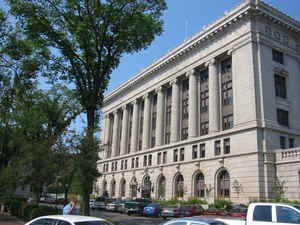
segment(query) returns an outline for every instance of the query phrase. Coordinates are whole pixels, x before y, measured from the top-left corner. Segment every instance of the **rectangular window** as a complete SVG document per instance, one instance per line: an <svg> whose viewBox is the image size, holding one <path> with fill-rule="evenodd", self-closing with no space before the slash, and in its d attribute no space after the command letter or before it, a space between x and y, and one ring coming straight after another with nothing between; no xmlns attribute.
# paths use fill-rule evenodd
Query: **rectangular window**
<svg viewBox="0 0 300 225"><path fill-rule="evenodd" d="M147 155L144 155L144 159L143 164L144 167L147 166Z"/></svg>
<svg viewBox="0 0 300 225"><path fill-rule="evenodd" d="M231 129L233 126L233 115L231 114L232 115L223 116L223 130Z"/></svg>
<svg viewBox="0 0 300 225"><path fill-rule="evenodd" d="M282 76L275 74L275 93L276 97L278 97L286 99L287 97L286 82L286 78Z"/></svg>
<svg viewBox="0 0 300 225"><path fill-rule="evenodd" d="M231 73L232 69L232 62L231 57L230 57L222 61L221 62L221 74Z"/></svg>
<svg viewBox="0 0 300 225"><path fill-rule="evenodd" d="M174 149L173 154L173 161L176 162L178 161L178 149Z"/></svg>
<svg viewBox="0 0 300 225"><path fill-rule="evenodd" d="M232 85L232 80L229 80L229 81L222 83L222 104L225 105L231 105L233 104L233 100Z"/></svg>
<svg viewBox="0 0 300 225"><path fill-rule="evenodd" d="M164 151L163 154L163 163L164 165L167 161L167 151Z"/></svg>
<svg viewBox="0 0 300 225"><path fill-rule="evenodd" d="M114 171L114 162L112 162L111 165L111 171Z"/></svg>
<svg viewBox="0 0 300 225"><path fill-rule="evenodd" d="M205 156L205 144L203 143L204 144L200 144L200 158L204 158Z"/></svg>
<svg viewBox="0 0 300 225"><path fill-rule="evenodd" d="M201 91L200 96L200 112L208 112L209 97L209 93L208 90L204 90L206 91Z"/></svg>
<svg viewBox="0 0 300 225"><path fill-rule="evenodd" d="M289 148L294 148L295 146L295 142L294 138L289 138Z"/></svg>
<svg viewBox="0 0 300 225"><path fill-rule="evenodd" d="M221 153L221 141L219 140L217 141L215 141L215 155L220 155Z"/></svg>
<svg viewBox="0 0 300 225"><path fill-rule="evenodd" d="M186 140L188 137L188 124L189 114L188 110L189 106L189 94L188 96L189 90L189 79L188 81L187 79L182 81L182 93L181 110L181 140Z"/></svg>
<svg viewBox="0 0 300 225"><path fill-rule="evenodd" d="M118 167L118 162L115 162L115 171L117 171Z"/></svg>
<svg viewBox="0 0 300 225"><path fill-rule="evenodd" d="M161 163L161 152L157 153L157 165L160 165Z"/></svg>
<svg viewBox="0 0 300 225"><path fill-rule="evenodd" d="M172 89L171 87L167 89L166 90L166 99L165 120L165 144L169 144L170 143L171 129L171 117L172 99Z"/></svg>
<svg viewBox="0 0 300 225"><path fill-rule="evenodd" d="M151 166L152 164L152 155L148 155L148 166Z"/></svg>
<svg viewBox="0 0 300 225"><path fill-rule="evenodd" d="M152 96L152 110L151 127L151 148L153 148L154 147L156 143L156 137L155 139L156 132L155 134L156 130L156 126L157 110L157 94Z"/></svg>
<svg viewBox="0 0 300 225"><path fill-rule="evenodd" d="M180 151L180 161L184 161L184 153L185 149L183 148L181 148Z"/></svg>
<svg viewBox="0 0 300 225"><path fill-rule="evenodd" d="M255 206L253 214L253 220L256 221L272 222L272 214L271 209L272 211L272 206L266 206L260 205L262 206L257 205L259 206Z"/></svg>
<svg viewBox="0 0 300 225"><path fill-rule="evenodd" d="M289 118L288 111L280 109L277 109L277 120L279 124L280 125L288 127L289 125Z"/></svg>
<svg viewBox="0 0 300 225"><path fill-rule="evenodd" d="M105 164L103 164L103 172L107 172L105 171L106 167L105 169Z"/></svg>
<svg viewBox="0 0 300 225"><path fill-rule="evenodd" d="M225 139L224 140L224 154L229 154L230 152L230 140L231 139L227 138Z"/></svg>
<svg viewBox="0 0 300 225"><path fill-rule="evenodd" d="M135 166L135 158L132 158L131 167L132 168L136 167Z"/></svg>
<svg viewBox="0 0 300 225"><path fill-rule="evenodd" d="M286 138L284 136L280 136L280 148L282 149L286 149Z"/></svg>
<svg viewBox="0 0 300 225"><path fill-rule="evenodd" d="M192 159L196 159L198 156L197 157L198 151L198 146L197 145L193 145L192 148Z"/></svg>
<svg viewBox="0 0 300 225"><path fill-rule="evenodd" d="M200 129L201 135L205 135L208 134L209 128L209 122L207 121L205 122L201 122L200 126L202 127Z"/></svg>
<svg viewBox="0 0 300 225"><path fill-rule="evenodd" d="M138 168L139 166L139 158L137 156L135 161L136 165L135 167Z"/></svg>
<svg viewBox="0 0 300 225"><path fill-rule="evenodd" d="M127 167L127 162L128 160L126 158L125 163L125 165L124 166L126 171Z"/></svg>
<svg viewBox="0 0 300 225"><path fill-rule="evenodd" d="M280 63L280 64L284 64L284 60L283 53L274 49L272 49L272 55L273 61Z"/></svg>

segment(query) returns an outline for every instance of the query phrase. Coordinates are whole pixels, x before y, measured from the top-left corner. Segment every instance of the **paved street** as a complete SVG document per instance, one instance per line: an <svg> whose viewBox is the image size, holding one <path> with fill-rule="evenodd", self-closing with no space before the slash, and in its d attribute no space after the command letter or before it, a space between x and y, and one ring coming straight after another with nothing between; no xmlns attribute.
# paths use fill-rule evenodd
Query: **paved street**
<svg viewBox="0 0 300 225"><path fill-rule="evenodd" d="M115 213L117 212L111 212L96 210L91 210L91 216L94 216L108 219L112 221L117 222L118 225L148 225L146 224L157 225L167 221L162 218L149 217L137 216L129 216L125 214Z"/></svg>

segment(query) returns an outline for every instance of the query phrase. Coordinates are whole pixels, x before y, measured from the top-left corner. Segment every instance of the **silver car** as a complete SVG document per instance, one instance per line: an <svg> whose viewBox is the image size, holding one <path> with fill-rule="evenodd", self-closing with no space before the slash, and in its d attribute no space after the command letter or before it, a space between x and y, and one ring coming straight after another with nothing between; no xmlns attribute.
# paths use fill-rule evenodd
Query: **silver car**
<svg viewBox="0 0 300 225"><path fill-rule="evenodd" d="M164 225L229 225L225 223L220 221L216 218L210 217L184 217L186 218L181 218L173 219L163 224Z"/></svg>

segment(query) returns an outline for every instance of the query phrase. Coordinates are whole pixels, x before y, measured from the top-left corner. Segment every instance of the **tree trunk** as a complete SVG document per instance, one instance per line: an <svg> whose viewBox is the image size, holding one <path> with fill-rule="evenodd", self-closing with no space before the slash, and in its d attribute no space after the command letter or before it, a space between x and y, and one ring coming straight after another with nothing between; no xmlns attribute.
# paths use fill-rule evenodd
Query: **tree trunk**
<svg viewBox="0 0 300 225"><path fill-rule="evenodd" d="M89 216L90 214L90 208L89 204L90 198L90 188L92 184L93 181L89 180L91 179L86 179L85 182L82 183L82 200L83 200L82 204L83 208L82 211L84 215ZM95 126L95 109L88 109L87 112L87 132L86 134L89 141L93 141L93 138ZM84 154L88 154L87 152Z"/></svg>

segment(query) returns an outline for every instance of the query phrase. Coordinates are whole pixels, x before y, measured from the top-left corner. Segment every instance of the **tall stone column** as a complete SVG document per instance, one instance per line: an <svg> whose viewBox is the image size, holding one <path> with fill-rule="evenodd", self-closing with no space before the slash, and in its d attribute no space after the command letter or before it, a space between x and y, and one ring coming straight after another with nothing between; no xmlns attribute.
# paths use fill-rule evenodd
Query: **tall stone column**
<svg viewBox="0 0 300 225"><path fill-rule="evenodd" d="M159 146L163 144L163 136L164 118L164 97L162 89L162 87L158 87L160 88L156 89L157 95L157 110L156 127L156 146Z"/></svg>
<svg viewBox="0 0 300 225"><path fill-rule="evenodd" d="M137 100L134 100L133 103L133 113L132 124L132 128L131 145L131 152L136 152L137 150L137 143L138 127L138 107Z"/></svg>
<svg viewBox="0 0 300 225"><path fill-rule="evenodd" d="M143 127L143 131L142 148L143 150L148 149L149 146L150 134L150 100L148 92L144 97L144 116Z"/></svg>
<svg viewBox="0 0 300 225"><path fill-rule="evenodd" d="M102 130L103 134L102 133L103 138L103 142L105 154L104 154L105 156L103 157L108 158L108 146L109 128L110 124L109 117L106 113L103 117L103 126Z"/></svg>
<svg viewBox="0 0 300 225"><path fill-rule="evenodd" d="M172 97L171 116L171 143L177 142L179 139L179 112L180 114L179 105L179 86L178 81L177 79L173 79L175 80L171 81L172 89Z"/></svg>
<svg viewBox="0 0 300 225"><path fill-rule="evenodd" d="M126 154L128 134L128 110L125 104L122 108L123 112L122 126L121 141L121 155L122 155Z"/></svg>
<svg viewBox="0 0 300 225"><path fill-rule="evenodd" d="M115 111L114 114L114 118L113 133L112 144L112 148L113 156L117 156L118 154L118 131L119 119L119 115L117 111Z"/></svg>
<svg viewBox="0 0 300 225"><path fill-rule="evenodd" d="M195 70L193 69L187 73L187 75L189 78L189 106L188 104L189 116L188 124L189 126L188 130L189 138L191 138L195 137L199 134L197 132L198 130L198 126L197 128L198 123L197 108L198 110L197 97L197 82L195 72Z"/></svg>
<svg viewBox="0 0 300 225"><path fill-rule="evenodd" d="M209 68L209 131L210 133L219 131L220 129L220 112L219 85L219 81L218 77L216 60L212 59L211 61L207 63L207 64Z"/></svg>

